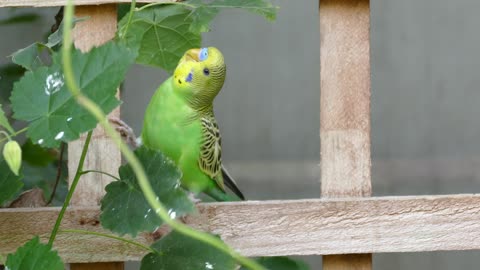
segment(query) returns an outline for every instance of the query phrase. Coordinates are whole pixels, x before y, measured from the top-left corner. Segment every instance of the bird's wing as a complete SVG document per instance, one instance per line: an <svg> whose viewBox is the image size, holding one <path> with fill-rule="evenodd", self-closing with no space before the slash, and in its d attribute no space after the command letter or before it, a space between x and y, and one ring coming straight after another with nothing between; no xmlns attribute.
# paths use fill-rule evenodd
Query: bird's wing
<svg viewBox="0 0 480 270"><path fill-rule="evenodd" d="M198 162L200 169L206 174L216 181L219 187L223 190L225 190L223 179L221 172L222 167L221 164L221 138L218 126L215 119L213 115L206 115L200 119L202 127L202 140L200 148L200 154Z"/></svg>

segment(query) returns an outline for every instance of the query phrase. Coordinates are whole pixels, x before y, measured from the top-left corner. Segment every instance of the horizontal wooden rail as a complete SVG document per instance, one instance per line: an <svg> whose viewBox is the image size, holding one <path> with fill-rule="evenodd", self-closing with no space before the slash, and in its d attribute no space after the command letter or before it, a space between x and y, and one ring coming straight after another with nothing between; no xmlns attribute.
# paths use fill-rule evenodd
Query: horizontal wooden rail
<svg viewBox="0 0 480 270"><path fill-rule="evenodd" d="M38 7L59 6L64 6L68 0L0 0L0 7ZM75 5L94 5L114 3L131 3L131 0L74 0ZM175 2L175 0L137 0L137 3L143 3L164 2Z"/></svg>
<svg viewBox="0 0 480 270"><path fill-rule="evenodd" d="M397 197L381 197L350 199L318 199L283 201L252 201L233 203L199 204L199 215L187 217L186 222L194 227L218 234L241 253L250 256L260 256L365 253L429 251L446 250L469 250L480 249L480 195L447 195L441 196ZM143 250L117 241L89 235L61 233L55 243L55 247L66 262L96 262L134 260L140 259L144 254ZM39 235L45 240L48 236L59 210L58 208L44 208L24 209L0 209L0 255L12 252L34 235ZM98 222L99 208L73 208L67 211L62 225L63 229L79 229L105 232ZM148 244L154 240L152 234L144 234L138 237L139 241Z"/></svg>

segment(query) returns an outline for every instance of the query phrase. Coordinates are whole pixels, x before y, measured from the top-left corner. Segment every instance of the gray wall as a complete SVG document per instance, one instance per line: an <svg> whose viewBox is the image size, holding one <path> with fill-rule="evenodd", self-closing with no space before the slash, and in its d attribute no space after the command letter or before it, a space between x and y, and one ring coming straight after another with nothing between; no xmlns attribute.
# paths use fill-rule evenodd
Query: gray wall
<svg viewBox="0 0 480 270"><path fill-rule="evenodd" d="M402 0L372 0L371 56L372 66L372 126L373 186L375 195L409 195L477 192L480 188L480 127L476 115L480 113L480 93L479 86L480 54L476 53L480 46L479 17L480 2L473 0ZM225 53L228 69L226 85L214 104L223 136L224 160L249 198L258 199L306 198L319 196L319 41L318 4L317 0L301 1L276 0L280 8L276 23L270 23L255 15L237 11L222 12L212 26L213 31L205 35L203 46L218 46ZM374 255L375 269L477 269L479 252L433 252L435 253L384 254ZM128 75L123 96L125 102L122 108L123 118L140 133L144 109L154 91L167 76L163 71L136 66ZM43 31L49 28L52 22L51 18L45 18L41 23L34 26L0 27L0 53L4 56L40 37ZM320 257L309 257L309 261L319 269ZM43 9L46 13L53 14L53 10ZM6 11L0 9L0 16L4 16ZM7 58L0 58L0 63L6 62Z"/></svg>

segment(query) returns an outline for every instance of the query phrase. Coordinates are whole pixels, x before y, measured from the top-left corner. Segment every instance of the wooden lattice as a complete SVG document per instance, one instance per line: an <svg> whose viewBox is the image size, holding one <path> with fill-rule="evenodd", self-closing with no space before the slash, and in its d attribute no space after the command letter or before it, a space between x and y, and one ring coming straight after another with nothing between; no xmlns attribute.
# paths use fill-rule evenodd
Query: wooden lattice
<svg viewBox="0 0 480 270"><path fill-rule="evenodd" d="M321 106L321 133L322 199L283 201L252 201L233 203L215 203L199 205L200 215L187 217L187 223L197 228L219 234L229 244L246 256L309 255L329 255L324 258L324 269L371 269L371 253L480 249L480 195L460 195L358 198L371 196L370 165L370 50L369 33L370 13L369 0L321 0L320 4ZM144 255L144 251L117 241L87 235L69 234L59 234L54 247L68 263L90 263L86 265L77 264L71 269L124 269L121 263L97 264L103 262L138 260ZM44 239L48 237L60 208L0 209L0 254L10 253L36 234ZM74 31L75 45L84 50L103 43L114 36L116 28L116 3L131 2L127 0L76 0L75 5L86 5L76 10L82 17L87 15L93 18L77 24ZM99 223L99 213L98 202L108 181L97 174L81 180L87 185L80 186L72 206L67 212L62 225L64 229L80 229L104 232ZM120 154L101 130L97 130L90 151L88 167L114 172L120 163ZM0 7L19 6L59 6L65 4L66 0L0 0ZM70 144L69 159L73 165L84 142L80 140ZM148 244L153 241L153 235L143 233L136 240ZM109 155L108 159L95 159L95 152ZM136 2L156 2L146 0Z"/></svg>

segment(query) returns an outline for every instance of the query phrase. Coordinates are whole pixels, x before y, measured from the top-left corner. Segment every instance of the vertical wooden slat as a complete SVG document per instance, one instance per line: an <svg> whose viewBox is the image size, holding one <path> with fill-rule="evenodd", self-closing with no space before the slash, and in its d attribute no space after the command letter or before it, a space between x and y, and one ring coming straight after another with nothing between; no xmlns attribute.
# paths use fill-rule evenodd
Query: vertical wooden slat
<svg viewBox="0 0 480 270"><path fill-rule="evenodd" d="M320 116L321 150L321 194L325 197L346 197L371 196L370 123L370 74L369 39L370 17L369 0L320 0L320 17L321 99ZM372 259L371 254L353 254L347 255L323 256L323 270L342 270L353 269L364 270L371 269Z"/></svg>
<svg viewBox="0 0 480 270"><path fill-rule="evenodd" d="M112 39L115 35L117 24L117 18L116 5L100 5L96 6L82 6L76 7L75 14L77 18L87 17L87 20L77 23L73 32L74 43L76 47L83 51L89 51L92 47L101 45ZM92 169L104 171L109 173L116 174L119 166L121 165L121 154L112 141L110 141L101 127L97 127L94 131L87 156L84 165L84 169ZM80 180L73 198L71 204L77 206L87 206L98 205L104 194L104 187L113 180L104 175L91 173L83 176ZM72 264L70 270L124 270L124 264L120 262L112 263ZM73 176L78 162L85 138L83 137L78 140L69 144L69 175ZM118 108L111 115L119 117L120 112Z"/></svg>

